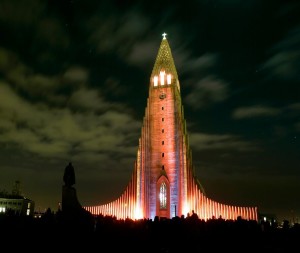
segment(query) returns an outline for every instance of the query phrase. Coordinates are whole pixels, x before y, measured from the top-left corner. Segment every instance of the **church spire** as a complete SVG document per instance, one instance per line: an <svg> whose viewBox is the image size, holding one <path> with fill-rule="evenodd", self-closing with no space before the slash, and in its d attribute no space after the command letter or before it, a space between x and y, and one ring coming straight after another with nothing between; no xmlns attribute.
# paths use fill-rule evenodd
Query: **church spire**
<svg viewBox="0 0 300 253"><path fill-rule="evenodd" d="M163 36L158 52L152 72L151 77L151 83L154 83L154 87L159 85L158 81L161 81L160 85L177 84L178 86L178 77L171 51L168 41L166 37L167 34L163 32L162 36ZM164 79L162 78L167 78L165 82L160 80Z"/></svg>

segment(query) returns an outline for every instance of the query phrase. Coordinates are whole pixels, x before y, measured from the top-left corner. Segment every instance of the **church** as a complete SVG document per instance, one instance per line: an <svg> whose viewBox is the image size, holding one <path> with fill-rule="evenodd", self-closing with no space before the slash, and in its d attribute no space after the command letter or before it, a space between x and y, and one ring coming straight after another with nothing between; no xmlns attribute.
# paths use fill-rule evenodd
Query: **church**
<svg viewBox="0 0 300 253"><path fill-rule="evenodd" d="M187 216L195 212L199 218L206 220L214 217L235 220L239 217L248 220L258 220L257 207L235 206L217 202L207 196L195 174L192 157L181 98L180 84L169 43L164 32L150 78L148 97L136 157L132 174L128 184L121 195L112 202L94 206L84 206L86 210L95 215L109 215L121 219L129 218L134 219L154 219L155 217L170 218L177 216Z"/></svg>

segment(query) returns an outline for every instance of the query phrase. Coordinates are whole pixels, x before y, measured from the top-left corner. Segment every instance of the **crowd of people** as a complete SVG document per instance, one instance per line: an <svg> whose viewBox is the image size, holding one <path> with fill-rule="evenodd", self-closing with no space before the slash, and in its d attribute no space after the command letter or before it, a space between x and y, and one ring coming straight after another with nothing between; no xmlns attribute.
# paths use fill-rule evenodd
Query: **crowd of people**
<svg viewBox="0 0 300 253"><path fill-rule="evenodd" d="M137 220L127 219L121 220L111 216L105 216L101 215L95 216L89 215L74 217L67 217L62 211L52 212L49 208L40 218L3 215L0 217L1 225L2 238L5 238L18 240L22 239L38 241L49 249L57 247L76 250L79 246L88 249L103 248L107 249L111 252L118 252L121 250L128 252L187 252L191 250L194 252L201 252L203 248L212 250L253 251L275 252L288 250L297 247L297 243L300 238L300 228L299 224L293 224L292 226L286 221L283 226L278 226L279 224L261 221L245 220L240 217L236 220L226 220L221 217L205 220L199 219L195 213L186 217L182 216L180 217L176 216L171 219L155 217L154 219L143 219Z"/></svg>

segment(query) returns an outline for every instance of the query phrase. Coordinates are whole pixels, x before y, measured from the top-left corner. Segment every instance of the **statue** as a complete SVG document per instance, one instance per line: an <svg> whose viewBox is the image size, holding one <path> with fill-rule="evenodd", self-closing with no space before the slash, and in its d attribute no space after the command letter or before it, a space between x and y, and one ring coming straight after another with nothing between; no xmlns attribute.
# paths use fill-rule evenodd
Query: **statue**
<svg viewBox="0 0 300 253"><path fill-rule="evenodd" d="M67 187L70 187L75 184L75 176L74 167L73 167L71 162L66 166L63 178L64 182Z"/></svg>
<svg viewBox="0 0 300 253"><path fill-rule="evenodd" d="M83 228L93 229L94 223L93 217L91 213L87 211L83 208L78 200L76 190L73 186L75 183L75 172L71 162L65 167L63 178L64 184L62 188L61 217L68 226L69 227L73 228L77 226Z"/></svg>

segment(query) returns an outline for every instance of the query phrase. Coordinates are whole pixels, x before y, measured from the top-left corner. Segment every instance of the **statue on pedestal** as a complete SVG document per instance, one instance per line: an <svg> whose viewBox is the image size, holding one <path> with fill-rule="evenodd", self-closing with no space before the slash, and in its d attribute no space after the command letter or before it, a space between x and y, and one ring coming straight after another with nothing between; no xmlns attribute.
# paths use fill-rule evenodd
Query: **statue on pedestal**
<svg viewBox="0 0 300 253"><path fill-rule="evenodd" d="M65 184L65 186L70 187L75 184L75 176L74 167L73 167L71 162L67 165L69 166L66 166L63 178L63 180Z"/></svg>
<svg viewBox="0 0 300 253"><path fill-rule="evenodd" d="M74 168L71 162L65 167L65 169L63 177L64 184L62 187L62 216L67 223L74 225L78 225L80 224L86 226L92 227L93 225L93 218L91 214L83 208L78 200L76 190L73 186L75 183L75 173Z"/></svg>

